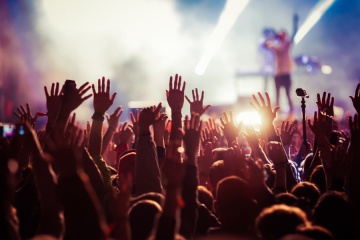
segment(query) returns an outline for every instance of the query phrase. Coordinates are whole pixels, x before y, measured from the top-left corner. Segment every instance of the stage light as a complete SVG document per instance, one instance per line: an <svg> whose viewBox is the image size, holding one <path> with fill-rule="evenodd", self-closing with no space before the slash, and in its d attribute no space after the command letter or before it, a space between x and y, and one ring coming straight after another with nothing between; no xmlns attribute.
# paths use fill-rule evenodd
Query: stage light
<svg viewBox="0 0 360 240"><path fill-rule="evenodd" d="M322 65L321 68L321 70L323 74L327 74L328 75L332 73L332 67L327 65Z"/></svg>
<svg viewBox="0 0 360 240"><path fill-rule="evenodd" d="M304 22L299 29L294 38L294 44L297 45L320 19L335 1L336 0L323 0L316 4L316 5L305 20Z"/></svg>
<svg viewBox="0 0 360 240"><path fill-rule="evenodd" d="M237 115L235 119L236 122L239 123L242 121L244 125L250 125L255 127L261 125L261 119L259 115L256 111L245 111L247 112L242 112Z"/></svg>
<svg viewBox="0 0 360 240"><path fill-rule="evenodd" d="M195 69L195 73L199 75L203 75L209 63L223 42L227 34L235 23L237 19L246 7L250 0L227 0L223 10L220 16L217 24L211 35L204 52L200 60Z"/></svg>

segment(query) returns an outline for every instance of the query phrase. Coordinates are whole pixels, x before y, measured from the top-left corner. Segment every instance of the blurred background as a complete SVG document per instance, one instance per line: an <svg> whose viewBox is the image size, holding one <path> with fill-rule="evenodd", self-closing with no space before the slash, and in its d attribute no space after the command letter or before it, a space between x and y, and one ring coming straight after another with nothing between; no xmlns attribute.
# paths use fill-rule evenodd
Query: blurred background
<svg viewBox="0 0 360 240"><path fill-rule="evenodd" d="M292 48L292 55L298 64L293 74L293 100L297 109L295 113L300 119L300 99L296 98L295 89L300 87L306 89L309 96L307 112L311 115L315 108L316 92L331 92L335 99L336 111L339 117L348 111L353 111L349 95L353 95L355 87L360 80L360 0L354 0L190 0L74 0L50 1L0 0L0 121L7 122L15 121L12 112L21 104L29 103L33 111L46 112L44 86L51 86L52 81L63 83L67 79L75 79L78 86L87 81L94 84L101 75L111 79L112 91L118 92L114 106L122 105L125 111L120 120L128 120L128 109L167 100L165 96L169 76L179 73L187 83L186 93L189 97L193 88L205 91L205 104L213 104L213 112L230 106L237 115L248 110L251 94L267 90L273 100L275 96L273 77L265 81L266 74L261 71L261 54L259 49L264 29L284 30L292 34L293 15L298 13L300 31ZM92 100L87 100L77 112L77 117L81 122L90 119L92 112ZM283 92L280 106L284 114L287 110L285 95Z"/></svg>

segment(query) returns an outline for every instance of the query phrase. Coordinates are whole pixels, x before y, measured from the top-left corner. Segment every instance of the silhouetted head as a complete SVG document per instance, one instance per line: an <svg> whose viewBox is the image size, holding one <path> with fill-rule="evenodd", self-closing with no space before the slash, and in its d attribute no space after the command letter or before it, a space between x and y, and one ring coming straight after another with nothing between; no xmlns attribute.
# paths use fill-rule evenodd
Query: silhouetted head
<svg viewBox="0 0 360 240"><path fill-rule="evenodd" d="M218 183L217 187L216 196L216 200L214 203L215 210L224 230L235 232L248 232L253 225L254 220L258 212L257 205L253 199L251 189L248 183L244 180L238 177L234 176L230 176L225 178Z"/></svg>
<svg viewBox="0 0 360 240"><path fill-rule="evenodd" d="M352 207L348 201L346 194L338 192L333 191L329 191L322 195L314 209L313 220L314 224L324 227L329 230L333 234L336 239L354 239L355 227L354 212Z"/></svg>
<svg viewBox="0 0 360 240"><path fill-rule="evenodd" d="M129 216L131 229L131 233L132 239L146 239L150 236L158 215L162 212L160 205L156 202L151 200L141 200L136 203L130 208L129 212Z"/></svg>
<svg viewBox="0 0 360 240"><path fill-rule="evenodd" d="M213 203L214 199L212 194L208 189L203 186L199 186L197 187L198 191L198 199L200 203L205 205L208 209L208 210L212 211L213 207Z"/></svg>
<svg viewBox="0 0 360 240"><path fill-rule="evenodd" d="M279 239L284 236L288 234L296 233L296 229L300 226L309 224L306 215L300 208L287 206L283 204L278 205L274 205L271 207L264 209L259 215L256 220L256 229L258 233L263 239L272 240Z"/></svg>
<svg viewBox="0 0 360 240"><path fill-rule="evenodd" d="M312 239L321 240L335 240L335 239L331 232L325 228L320 226L308 225L310 226L302 226L298 227L297 232L297 233L310 238Z"/></svg>
<svg viewBox="0 0 360 240"><path fill-rule="evenodd" d="M294 195L290 193L280 193L276 195L276 199L278 204L284 204L288 206L296 206L298 202L298 198Z"/></svg>
<svg viewBox="0 0 360 240"><path fill-rule="evenodd" d="M131 198L130 202L130 206L131 206L142 200L151 200L156 202L161 206L163 206L164 200L165 200L164 195L161 194L156 192L147 192L149 193L145 193L132 198Z"/></svg>
<svg viewBox="0 0 360 240"><path fill-rule="evenodd" d="M300 182L295 185L291 191L291 193L295 195L299 199L300 203L299 207L300 207L305 211L307 211L313 208L317 202L320 196L320 192L318 188L317 188L315 184L308 182Z"/></svg>
<svg viewBox="0 0 360 240"><path fill-rule="evenodd" d="M216 196L216 187L219 181L226 177L227 176L226 173L225 169L224 162L223 160L219 160L215 162L214 162L211 167L209 173L209 181L210 185L209 187L212 192L214 197Z"/></svg>
<svg viewBox="0 0 360 240"><path fill-rule="evenodd" d="M317 186L321 193L323 193L327 191L326 184L326 179L324 169L322 165L318 165L312 172L311 176L310 177L310 182L313 183Z"/></svg>
<svg viewBox="0 0 360 240"><path fill-rule="evenodd" d="M135 163L136 153L134 152L129 152L126 154L122 155L119 159L117 169L118 173L124 174L126 175L130 173L134 180L135 172Z"/></svg>

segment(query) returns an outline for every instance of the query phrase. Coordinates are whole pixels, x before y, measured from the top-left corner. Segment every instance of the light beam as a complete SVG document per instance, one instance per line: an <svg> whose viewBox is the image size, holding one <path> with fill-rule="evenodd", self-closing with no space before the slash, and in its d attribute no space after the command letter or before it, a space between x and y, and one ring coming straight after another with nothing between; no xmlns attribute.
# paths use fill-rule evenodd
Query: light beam
<svg viewBox="0 0 360 240"><path fill-rule="evenodd" d="M250 0L227 0L223 10L219 18L218 22L211 35L204 52L200 60L195 69L195 73L199 75L203 75L209 63L223 42L227 34L235 23L237 19L246 7Z"/></svg>
<svg viewBox="0 0 360 240"><path fill-rule="evenodd" d="M336 0L323 0L319 2L318 2L299 29L294 38L294 44L297 45L321 18L324 14L331 6L335 1Z"/></svg>

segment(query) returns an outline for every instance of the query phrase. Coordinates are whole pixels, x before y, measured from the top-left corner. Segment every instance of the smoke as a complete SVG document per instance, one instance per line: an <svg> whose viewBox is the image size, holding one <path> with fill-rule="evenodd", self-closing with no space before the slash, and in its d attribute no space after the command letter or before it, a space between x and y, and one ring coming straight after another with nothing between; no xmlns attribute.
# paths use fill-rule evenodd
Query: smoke
<svg viewBox="0 0 360 240"><path fill-rule="evenodd" d="M55 81L63 82L67 79L76 79L79 85L85 82L95 83L102 76L112 79L112 91L118 91L116 106L121 104L126 110L129 101L164 101L169 76L179 72L187 83L187 94L191 96L191 89L196 87L205 91L205 104L234 103L240 90L252 87L258 91L263 91L263 78L245 79L236 78L236 73L240 70L254 70L258 69L257 46L263 27L273 27L278 30L284 29L291 34L292 26L291 19L295 11L300 14L300 23L316 4L317 0L305 1L283 1L279 0L269 1L252 0L240 16L209 64L205 73L201 76L195 75L195 68L204 52L210 36L216 25L225 1L211 1L211 7L207 6L205 1L197 1L197 4L184 1L166 0L109 0L103 1L91 0L71 1L73 0L51 1L42 0L36 7L36 31L41 38L42 52L37 61L43 75L40 85L49 85ZM329 76L311 75L294 75L293 89L305 86L311 96L310 102L315 102L316 93L324 90L334 92L336 98L348 98L354 86L341 85L350 71L342 69L342 65L333 60L333 56L339 56L339 49L333 48L335 43L329 43L330 36L324 23L325 16L292 52L294 56L304 53L321 57L324 63L333 67L335 73ZM81 109L77 110L79 121L89 120L92 113L92 101L88 100ZM349 54L339 57L341 61L354 65ZM272 79L269 83L270 95L274 96ZM33 96L44 102L43 93ZM358 39L360 35L352 36L353 40ZM127 115L122 116L122 120L127 119Z"/></svg>

